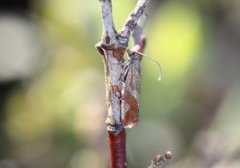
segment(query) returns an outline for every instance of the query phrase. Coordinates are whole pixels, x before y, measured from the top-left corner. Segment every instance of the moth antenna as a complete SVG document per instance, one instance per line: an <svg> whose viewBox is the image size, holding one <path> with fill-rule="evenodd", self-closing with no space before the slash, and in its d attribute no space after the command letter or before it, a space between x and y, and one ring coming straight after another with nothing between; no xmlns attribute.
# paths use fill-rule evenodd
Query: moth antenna
<svg viewBox="0 0 240 168"><path fill-rule="evenodd" d="M160 63L157 61L158 60L152 57L150 57L140 52L134 51L135 52L140 55L145 57L146 58L147 58L152 61L156 64L159 70L159 75L158 80L160 81L162 78L162 69Z"/></svg>

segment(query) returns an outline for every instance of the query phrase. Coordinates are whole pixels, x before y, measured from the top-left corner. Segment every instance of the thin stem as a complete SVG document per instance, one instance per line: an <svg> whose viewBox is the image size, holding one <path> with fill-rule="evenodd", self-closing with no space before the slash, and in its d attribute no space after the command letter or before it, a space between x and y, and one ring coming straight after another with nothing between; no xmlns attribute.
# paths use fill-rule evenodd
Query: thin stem
<svg viewBox="0 0 240 168"><path fill-rule="evenodd" d="M137 26L137 22L140 17L144 14L144 11L147 5L149 4L150 0L138 0L138 2L135 8L130 14L126 20L122 28L119 33L118 40L118 42L124 46L126 46L128 42L130 34L135 28Z"/></svg>
<svg viewBox="0 0 240 168"><path fill-rule="evenodd" d="M115 135L114 135L111 133L109 133L109 141L111 157L110 168L127 168L126 155L126 136L125 129L123 129L119 134Z"/></svg>
<svg viewBox="0 0 240 168"><path fill-rule="evenodd" d="M104 27L103 36L103 41L107 44L112 43L116 41L116 37L114 25L112 14L112 7L111 0L98 0L100 1L102 14L103 20L103 29Z"/></svg>
<svg viewBox="0 0 240 168"><path fill-rule="evenodd" d="M167 151L163 154L165 155L159 155L161 154L156 155L152 161L150 166L147 168L163 168L167 165L168 161L172 158L172 153L171 151Z"/></svg>
<svg viewBox="0 0 240 168"><path fill-rule="evenodd" d="M110 168L127 168L126 155L126 135L122 118L122 112L121 106L123 102L123 97L122 93L123 89L122 73L123 71L122 66L124 62L124 54L126 50L130 33L134 30L137 24L137 20L143 15L145 7L149 2L151 0L139 0L134 10L129 16L120 32L121 33L117 33L114 27L114 24L112 16L112 7L111 0L99 0L101 6L103 23L104 29L102 39L96 46L99 52L103 56L103 60L105 69L106 92L108 113L106 121L109 138L109 142L111 157ZM135 34L139 40L140 43L134 45L139 48L135 51L143 52L145 45L145 39L140 38L142 28L138 27L141 29ZM131 95L137 102L138 100L136 98ZM132 106L131 101L128 106Z"/></svg>

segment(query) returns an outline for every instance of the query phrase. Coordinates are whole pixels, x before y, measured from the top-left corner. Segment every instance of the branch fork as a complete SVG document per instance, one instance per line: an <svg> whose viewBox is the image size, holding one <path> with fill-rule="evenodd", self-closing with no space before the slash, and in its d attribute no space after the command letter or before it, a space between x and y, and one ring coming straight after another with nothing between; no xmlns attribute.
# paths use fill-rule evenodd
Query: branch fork
<svg viewBox="0 0 240 168"><path fill-rule="evenodd" d="M134 10L130 14L126 20L124 24L118 33L115 28L112 16L112 7L111 0L99 0L101 6L102 14L104 29L102 37L102 41L96 44L96 48L103 57L105 68L106 89L107 95L108 116L106 120L107 128L111 133L116 135L120 133L124 128L121 114L123 81L122 82L123 65L125 61L124 58L124 54L127 48L130 35L133 31L133 37L134 41L135 49L142 52L145 45L145 39L141 41L142 31L142 26L138 25L138 21L141 16L145 16L145 9L150 0L139 0Z"/></svg>
<svg viewBox="0 0 240 168"><path fill-rule="evenodd" d="M143 52L146 42L146 37L142 34L144 22L146 21L145 9L151 0L138 0L134 10L130 13L122 27L118 33L115 29L114 22L112 16L112 7L111 0L99 0L101 7L103 23L103 29L102 40L96 44L96 48L103 58L104 67L105 71L106 91L108 113L106 121L107 128L109 135L109 140L111 156L111 168L127 168L126 159L126 151L125 153L126 142L125 127L131 127L136 124L138 120L139 104L138 97L139 99L140 81L140 67L141 55L137 54L137 52ZM129 59L125 61L124 55L128 47L129 36L132 34L134 45L132 52L128 52Z"/></svg>

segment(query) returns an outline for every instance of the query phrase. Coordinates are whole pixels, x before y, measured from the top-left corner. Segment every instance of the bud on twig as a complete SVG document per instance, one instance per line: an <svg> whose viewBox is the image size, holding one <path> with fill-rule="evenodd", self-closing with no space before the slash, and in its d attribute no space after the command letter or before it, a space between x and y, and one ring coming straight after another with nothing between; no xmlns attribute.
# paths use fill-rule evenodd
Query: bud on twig
<svg viewBox="0 0 240 168"><path fill-rule="evenodd" d="M172 152L170 151L166 151L164 155L159 155L161 154L156 155L152 161L150 166L147 168L162 168L166 166L168 162L172 157Z"/></svg>

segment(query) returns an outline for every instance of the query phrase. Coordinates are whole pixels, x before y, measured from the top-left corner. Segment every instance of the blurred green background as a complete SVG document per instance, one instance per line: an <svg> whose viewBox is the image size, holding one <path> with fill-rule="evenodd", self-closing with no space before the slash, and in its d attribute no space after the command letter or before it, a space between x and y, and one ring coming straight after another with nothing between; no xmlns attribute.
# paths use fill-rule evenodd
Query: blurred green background
<svg viewBox="0 0 240 168"><path fill-rule="evenodd" d="M102 27L100 6L98 1L70 0L0 0L0 168L108 168L109 162L108 140L104 122L106 114L103 61L93 46L101 39ZM127 142L128 168L147 167L155 154L162 153L166 150L173 150L174 158L168 168L189 168L193 167L198 168L240 168L240 104L240 4L238 0L180 0L152 1L146 12L149 16L144 31L147 41L146 55L154 57L160 62L163 70L163 80L158 81L158 70L154 63L143 58L142 69L140 124L127 132ZM118 30L137 1L112 0L115 25Z"/></svg>

